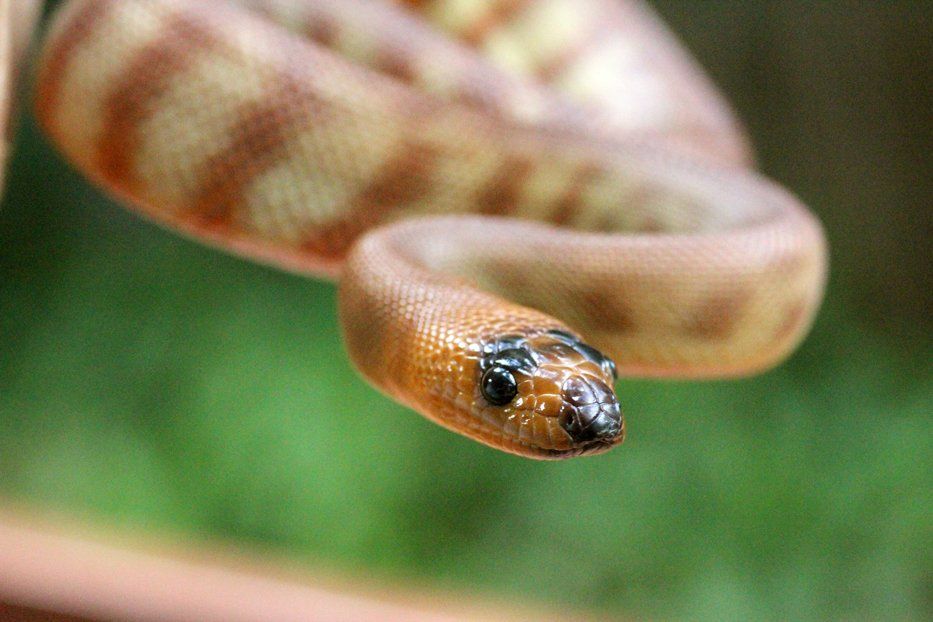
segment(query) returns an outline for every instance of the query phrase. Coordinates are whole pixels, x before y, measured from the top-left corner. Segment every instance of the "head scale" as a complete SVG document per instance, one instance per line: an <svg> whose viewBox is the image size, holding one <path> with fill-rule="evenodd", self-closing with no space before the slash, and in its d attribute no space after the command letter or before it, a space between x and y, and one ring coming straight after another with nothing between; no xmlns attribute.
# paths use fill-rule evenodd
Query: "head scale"
<svg viewBox="0 0 933 622"><path fill-rule="evenodd" d="M622 441L624 429L620 408L612 387L616 374L615 365L610 359L569 332L552 329L519 334L498 335L484 342L478 366L478 394L476 402L479 409L518 428L518 437L539 450L543 457L558 457L601 452Z"/></svg>

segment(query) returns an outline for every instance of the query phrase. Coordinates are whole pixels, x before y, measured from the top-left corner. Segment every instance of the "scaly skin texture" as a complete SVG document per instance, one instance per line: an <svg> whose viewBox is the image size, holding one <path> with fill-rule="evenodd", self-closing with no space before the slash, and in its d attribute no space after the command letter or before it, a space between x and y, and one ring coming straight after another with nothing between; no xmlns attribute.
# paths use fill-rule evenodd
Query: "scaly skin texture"
<svg viewBox="0 0 933 622"><path fill-rule="evenodd" d="M340 316L351 360L375 386L438 423L496 448L539 459L603 452L624 436L609 357L622 375L712 377L752 373L781 361L803 337L821 300L826 268L824 237L817 222L792 196L747 169L750 154L730 111L646 6L614 0L435 0L384 2L341 0L242 0L238 3L179 0L72 0L55 17L41 57L36 106L40 122L70 160L89 177L155 220L222 248L292 270L340 279ZM490 366L515 385L510 402L496 405L484 388Z"/></svg>

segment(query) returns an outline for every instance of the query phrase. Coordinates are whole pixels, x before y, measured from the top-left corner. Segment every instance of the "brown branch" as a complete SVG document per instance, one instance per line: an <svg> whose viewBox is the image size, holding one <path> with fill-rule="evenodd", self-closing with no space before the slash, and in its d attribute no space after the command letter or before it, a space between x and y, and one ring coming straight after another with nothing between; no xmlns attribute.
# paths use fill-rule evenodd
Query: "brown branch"
<svg viewBox="0 0 933 622"><path fill-rule="evenodd" d="M469 602L463 597L418 594L411 590L384 589L381 593L336 581L283 570L287 564L244 554L219 553L204 545L186 546L183 554L178 553L179 545L154 547L135 538L114 545L115 537L77 535L74 528L50 527L46 520L0 511L0 619L22 622L98 622L107 621L236 622L325 620L334 622L367 620L421 622L568 619L487 603Z"/></svg>

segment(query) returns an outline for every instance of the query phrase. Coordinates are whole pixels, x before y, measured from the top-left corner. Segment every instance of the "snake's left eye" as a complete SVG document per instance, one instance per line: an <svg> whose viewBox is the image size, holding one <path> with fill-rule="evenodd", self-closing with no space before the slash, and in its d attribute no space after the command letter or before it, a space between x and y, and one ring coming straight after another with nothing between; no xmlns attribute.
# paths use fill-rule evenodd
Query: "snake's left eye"
<svg viewBox="0 0 933 622"><path fill-rule="evenodd" d="M508 404L514 398L517 393L517 384L514 376L511 371L503 367L495 366L490 368L483 374L481 382L481 391L485 399L494 405L500 406Z"/></svg>

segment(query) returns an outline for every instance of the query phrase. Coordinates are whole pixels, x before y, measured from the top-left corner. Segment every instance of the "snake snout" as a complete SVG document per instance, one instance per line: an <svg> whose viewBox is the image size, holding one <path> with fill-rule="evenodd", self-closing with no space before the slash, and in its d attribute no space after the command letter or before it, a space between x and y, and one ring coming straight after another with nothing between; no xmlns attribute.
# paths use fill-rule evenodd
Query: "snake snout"
<svg viewBox="0 0 933 622"><path fill-rule="evenodd" d="M621 440L622 428L622 415L618 401L611 387L597 379L578 377L571 377L562 386L562 395L564 402L560 418L561 425L577 444L613 444Z"/></svg>

